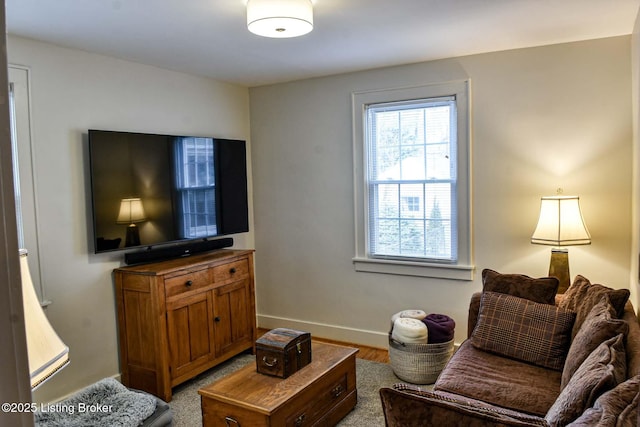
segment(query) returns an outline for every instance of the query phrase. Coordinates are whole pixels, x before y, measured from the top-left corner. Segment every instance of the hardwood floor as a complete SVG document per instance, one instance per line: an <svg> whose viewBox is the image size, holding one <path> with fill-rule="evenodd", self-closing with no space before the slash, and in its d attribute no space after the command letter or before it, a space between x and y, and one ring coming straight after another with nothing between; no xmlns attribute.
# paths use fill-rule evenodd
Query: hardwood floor
<svg viewBox="0 0 640 427"><path fill-rule="evenodd" d="M335 344L358 348L360 350L355 357L380 363L389 363L388 349L378 348L352 343L333 340L312 336L312 340L320 342L332 343ZM268 331L268 329L262 328L258 328L257 332L259 337Z"/></svg>

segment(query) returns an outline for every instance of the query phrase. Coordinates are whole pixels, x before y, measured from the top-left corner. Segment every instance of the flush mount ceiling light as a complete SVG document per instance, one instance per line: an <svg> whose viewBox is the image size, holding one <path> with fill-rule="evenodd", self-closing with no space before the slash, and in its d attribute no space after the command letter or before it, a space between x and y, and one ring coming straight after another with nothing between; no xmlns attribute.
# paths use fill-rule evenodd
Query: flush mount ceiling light
<svg viewBox="0 0 640 427"><path fill-rule="evenodd" d="M313 9L311 0L248 0L247 5L247 28L253 33L260 36L276 38L287 38L301 36L310 32L313 28Z"/></svg>

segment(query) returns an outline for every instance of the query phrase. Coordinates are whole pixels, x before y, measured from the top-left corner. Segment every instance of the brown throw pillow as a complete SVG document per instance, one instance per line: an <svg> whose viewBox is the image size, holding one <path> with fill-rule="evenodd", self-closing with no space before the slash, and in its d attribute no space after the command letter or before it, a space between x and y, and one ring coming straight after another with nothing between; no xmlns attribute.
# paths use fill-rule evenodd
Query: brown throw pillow
<svg viewBox="0 0 640 427"><path fill-rule="evenodd" d="M542 304L505 294L490 292L484 292L482 296L478 322L471 336L471 342L476 348L510 357L544 367L556 370L562 370L570 342L570 335L575 317L575 313L547 304Z"/></svg>
<svg viewBox="0 0 640 427"><path fill-rule="evenodd" d="M572 333L572 339L574 338L593 306L599 302L603 295L607 295L616 313L616 317L620 318L623 314L625 305L631 292L627 289L614 289L598 284L591 284L589 280L581 275L577 275L574 281L564 295L563 299L559 302L558 306L568 310L576 312L576 319Z"/></svg>
<svg viewBox="0 0 640 427"><path fill-rule="evenodd" d="M640 385L640 374L620 384L613 389L605 393L597 399L593 406L585 411L580 417L570 425L574 427L601 426L621 427L626 426L633 427L637 426L638 407L640 396L638 392Z"/></svg>
<svg viewBox="0 0 640 427"><path fill-rule="evenodd" d="M545 418L551 427L565 426L578 418L586 409L591 407L598 397L624 380L626 373L626 359L623 334L619 334L599 345L589 356L577 370L567 385L562 391L548 412Z"/></svg>
<svg viewBox="0 0 640 427"><path fill-rule="evenodd" d="M628 325L625 321L616 318L615 309L611 306L608 295L604 295L596 305L590 311L579 330L572 341L568 352L562 375L561 390L567 385L574 373L594 349L603 342L619 334L627 335L628 329Z"/></svg>
<svg viewBox="0 0 640 427"><path fill-rule="evenodd" d="M554 277L532 278L528 276L520 274L502 274L490 269L484 269L482 273L483 291L503 293L530 300L535 302L554 305L555 303L555 297L559 284L558 279Z"/></svg>

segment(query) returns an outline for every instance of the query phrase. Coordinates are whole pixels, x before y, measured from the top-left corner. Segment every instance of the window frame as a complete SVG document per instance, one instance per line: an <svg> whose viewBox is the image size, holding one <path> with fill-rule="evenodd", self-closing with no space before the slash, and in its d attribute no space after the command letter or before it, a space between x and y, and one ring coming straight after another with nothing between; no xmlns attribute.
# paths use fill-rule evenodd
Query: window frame
<svg viewBox="0 0 640 427"><path fill-rule="evenodd" d="M34 167L36 160L34 133L31 106L32 76L30 68L22 65L8 64L8 71L9 84L13 86L9 95L12 99L10 108L14 108L10 125L12 138L16 138L18 167L14 170L14 174L18 174L19 189L14 190L15 194L19 198L20 212L15 214L20 217L17 221L20 247L28 250L28 261L30 268L30 274L40 302L43 307L47 306L52 303L47 297L45 290L46 276L41 259L39 210L37 200L38 191Z"/></svg>
<svg viewBox="0 0 640 427"><path fill-rule="evenodd" d="M472 247L471 206L471 123L470 80L463 80L409 87L352 92L352 107L354 170L355 255L352 260L356 271L462 280L473 280ZM448 97L455 97L457 113L457 190L456 195L457 217L457 261L444 263L417 259L404 259L382 258L371 256L368 252L369 224L369 198L366 172L368 167L366 137L366 114L368 105Z"/></svg>

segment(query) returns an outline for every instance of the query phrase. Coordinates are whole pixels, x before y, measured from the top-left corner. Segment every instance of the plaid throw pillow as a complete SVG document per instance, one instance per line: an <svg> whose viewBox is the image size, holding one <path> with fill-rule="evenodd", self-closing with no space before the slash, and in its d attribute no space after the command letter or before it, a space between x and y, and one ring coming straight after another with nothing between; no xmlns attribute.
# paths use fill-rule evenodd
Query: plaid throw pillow
<svg viewBox="0 0 640 427"><path fill-rule="evenodd" d="M487 351L510 357L544 367L556 370L562 370L570 343L572 327L576 317L575 313L547 304L542 304L505 294L490 292L485 292L482 296L478 322L471 337L474 347Z"/></svg>

